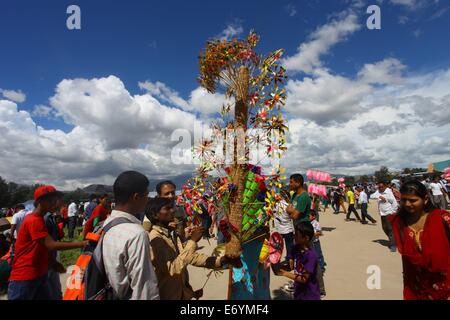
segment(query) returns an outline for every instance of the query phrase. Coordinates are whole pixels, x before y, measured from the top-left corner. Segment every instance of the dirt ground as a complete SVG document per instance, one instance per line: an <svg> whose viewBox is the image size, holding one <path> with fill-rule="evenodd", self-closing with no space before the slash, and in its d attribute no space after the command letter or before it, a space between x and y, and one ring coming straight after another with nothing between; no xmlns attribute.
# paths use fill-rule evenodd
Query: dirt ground
<svg viewBox="0 0 450 320"><path fill-rule="evenodd" d="M324 277L326 292L325 300L402 300L402 267L399 253L392 253L386 245L387 238L382 230L376 203L370 203L369 208L369 214L378 221L376 225L371 224L363 225L354 221L344 222L345 216L342 212L338 215L333 214L331 208L320 214L320 223L324 234L320 239L322 248L327 265ZM224 300L227 296L228 271L216 279L213 274L205 287L203 299ZM288 279L276 276L271 271L271 294L273 299L285 299L289 296L280 288L287 283ZM189 267L190 282L194 289L201 288L204 284L209 271L194 267ZM374 276L374 270L380 270L380 287L369 289L367 285L368 278L372 276L371 280ZM207 253L212 252L213 246L209 246L207 242L202 240L199 245L204 247L199 251ZM371 285L374 281L369 281Z"/></svg>

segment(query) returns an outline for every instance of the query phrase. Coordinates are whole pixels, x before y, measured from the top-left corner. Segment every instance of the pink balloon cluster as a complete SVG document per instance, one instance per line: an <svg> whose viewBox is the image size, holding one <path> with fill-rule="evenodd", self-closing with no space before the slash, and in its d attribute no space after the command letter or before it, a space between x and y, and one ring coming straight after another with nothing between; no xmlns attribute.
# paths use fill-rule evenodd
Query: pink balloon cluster
<svg viewBox="0 0 450 320"><path fill-rule="evenodd" d="M329 173L318 171L312 170L308 170L306 176L307 174L308 179L311 180L326 182L331 182L331 177Z"/></svg>
<svg viewBox="0 0 450 320"><path fill-rule="evenodd" d="M448 179L450 179L450 167L446 168L444 170L445 175L444 173L443 178Z"/></svg>
<svg viewBox="0 0 450 320"><path fill-rule="evenodd" d="M346 187L345 182L344 184L345 180L344 178L339 178L338 180L339 184L339 188L343 188L342 189Z"/></svg>
<svg viewBox="0 0 450 320"><path fill-rule="evenodd" d="M327 194L326 187L323 185L321 185L309 184L308 188L308 192L314 194L321 196L325 198L327 198Z"/></svg>

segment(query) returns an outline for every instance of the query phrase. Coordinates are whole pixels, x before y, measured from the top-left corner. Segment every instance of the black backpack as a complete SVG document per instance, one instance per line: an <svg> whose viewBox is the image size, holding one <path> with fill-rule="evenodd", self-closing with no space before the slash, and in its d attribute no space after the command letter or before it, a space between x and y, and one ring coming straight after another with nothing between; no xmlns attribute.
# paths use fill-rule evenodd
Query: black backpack
<svg viewBox="0 0 450 320"><path fill-rule="evenodd" d="M119 300L119 298L115 295L106 275L103 259L103 240L106 233L115 226L125 223L133 223L125 218L116 218L103 227L102 235L92 255L92 257L86 269L84 277L85 282L84 295L84 300ZM131 297L131 291L129 295Z"/></svg>

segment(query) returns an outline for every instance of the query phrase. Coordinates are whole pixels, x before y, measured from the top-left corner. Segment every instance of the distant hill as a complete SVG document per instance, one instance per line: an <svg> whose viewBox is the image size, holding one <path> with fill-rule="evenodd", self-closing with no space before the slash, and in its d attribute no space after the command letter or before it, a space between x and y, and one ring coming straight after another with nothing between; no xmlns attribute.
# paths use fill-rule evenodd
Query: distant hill
<svg viewBox="0 0 450 320"><path fill-rule="evenodd" d="M158 183L163 181L170 180L176 184L177 188L177 190L181 190L183 185L187 182L188 179L192 178L192 175L181 175L179 176L169 177L166 179L155 180L150 178L150 191L152 192L156 191L156 186ZM82 189L81 189L84 193L89 194L94 194L101 195L99 194L109 193L109 194L113 193L113 187L108 185L96 184L92 184Z"/></svg>
<svg viewBox="0 0 450 320"><path fill-rule="evenodd" d="M82 189L83 192L91 194L97 194L112 193L113 191L113 190L112 186L97 184L92 184Z"/></svg>

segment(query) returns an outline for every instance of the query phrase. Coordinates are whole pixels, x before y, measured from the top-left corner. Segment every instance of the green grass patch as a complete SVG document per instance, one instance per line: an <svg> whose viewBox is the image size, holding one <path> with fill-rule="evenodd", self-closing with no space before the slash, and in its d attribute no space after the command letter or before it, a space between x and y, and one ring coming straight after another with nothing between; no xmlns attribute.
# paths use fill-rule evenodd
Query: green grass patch
<svg viewBox="0 0 450 320"><path fill-rule="evenodd" d="M60 260L61 262L66 268L71 265L74 265L77 259L81 253L81 249L74 249L70 250L60 251ZM68 235L68 231L67 226L64 230L64 232L65 236L62 241L66 242L75 241L82 241L83 239L82 233L83 231L83 227L76 227L75 231L74 232L74 238L75 239L71 240L66 236Z"/></svg>

